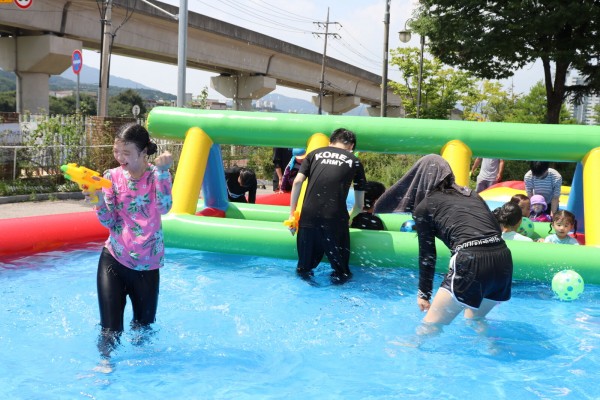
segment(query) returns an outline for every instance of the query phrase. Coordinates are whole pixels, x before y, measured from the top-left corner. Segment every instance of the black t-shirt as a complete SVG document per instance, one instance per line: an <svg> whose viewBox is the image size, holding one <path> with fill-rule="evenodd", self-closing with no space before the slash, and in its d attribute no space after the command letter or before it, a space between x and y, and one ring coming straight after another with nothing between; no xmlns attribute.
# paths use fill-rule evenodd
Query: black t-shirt
<svg viewBox="0 0 600 400"><path fill-rule="evenodd" d="M275 168L281 168L282 172L286 167L290 161L292 157L292 149L288 148L273 148L273 157L272 161Z"/></svg>
<svg viewBox="0 0 600 400"><path fill-rule="evenodd" d="M250 185L246 187L241 186L238 181L240 174L241 167L234 166L225 170L225 177L227 186L228 196L229 201L234 202L251 203L255 203L256 199L257 185L257 181L250 182ZM246 201L245 193L248 192L248 198Z"/></svg>
<svg viewBox="0 0 600 400"><path fill-rule="evenodd" d="M351 226L353 228L365 229L370 230L384 230L385 228L383 223L381 219L376 215L372 213L362 212L356 216L353 220Z"/></svg>
<svg viewBox="0 0 600 400"><path fill-rule="evenodd" d="M364 191L366 186L366 179L364 169L361 162L352 152L335 147L330 146L317 149L308 154L302 163L299 173L305 175L308 179L308 183L301 212L300 227L336 226L342 224L348 226L349 216L346 204L346 200L350 186L354 182L354 191Z"/></svg>
<svg viewBox="0 0 600 400"><path fill-rule="evenodd" d="M416 206L413 215L419 241L419 290L426 295L431 293L437 255L435 245L435 238L442 240L449 249L453 250L459 245L474 240L479 240L501 235L501 229L496 219L485 202L477 193L473 192L468 197L449 189L449 192L435 191L430 194Z"/></svg>

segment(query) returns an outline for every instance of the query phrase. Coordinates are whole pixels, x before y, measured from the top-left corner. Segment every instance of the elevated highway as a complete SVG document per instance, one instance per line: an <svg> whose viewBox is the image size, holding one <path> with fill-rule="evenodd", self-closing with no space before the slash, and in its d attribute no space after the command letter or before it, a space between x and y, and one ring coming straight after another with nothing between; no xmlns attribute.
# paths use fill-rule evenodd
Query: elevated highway
<svg viewBox="0 0 600 400"><path fill-rule="evenodd" d="M187 67L215 72L215 77L211 79L211 86L238 104L240 110L246 109L251 100L262 97L279 85L318 93L321 79L322 54L297 46L293 44L193 12L188 13ZM61 73L70 66L72 51L77 48L101 50L101 26L99 6L95 0L35 0L30 8L22 11L12 3L0 3L0 67L9 71L15 71L20 81L21 106L38 104L32 95L38 96L47 86L47 75ZM140 1L113 0L111 21L113 31L118 26L112 49L113 54L177 65L178 22L155 8ZM323 107L326 112L336 114L344 112L363 103L373 107L374 114L378 115L381 102L381 76L332 58L327 58ZM400 115L401 99L390 91L387 96L388 116ZM153 2L172 14L178 14L178 8L164 3Z"/></svg>

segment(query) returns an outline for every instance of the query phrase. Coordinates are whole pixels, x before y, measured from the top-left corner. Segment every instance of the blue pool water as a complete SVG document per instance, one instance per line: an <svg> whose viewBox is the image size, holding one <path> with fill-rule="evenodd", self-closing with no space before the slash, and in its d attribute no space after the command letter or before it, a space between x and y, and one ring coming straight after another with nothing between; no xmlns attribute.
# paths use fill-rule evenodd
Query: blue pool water
<svg viewBox="0 0 600 400"><path fill-rule="evenodd" d="M422 317L416 306L417 271L403 268L353 268L354 280L340 287L328 283L329 265L320 266L316 274L317 287L296 278L292 261L167 249L167 266L161 271L161 291L155 333L142 345L136 333L127 329L113 358L114 370L109 374L93 371L100 360L95 343L99 332L95 277L99 248L36 255L0 265L0 399L438 399L599 399L600 389L597 380L600 363L600 287L588 284L580 300L562 303L554 298L549 284L516 283L512 300L492 311L487 335L478 334L460 317L439 336L427 340L418 348L408 346Z"/></svg>

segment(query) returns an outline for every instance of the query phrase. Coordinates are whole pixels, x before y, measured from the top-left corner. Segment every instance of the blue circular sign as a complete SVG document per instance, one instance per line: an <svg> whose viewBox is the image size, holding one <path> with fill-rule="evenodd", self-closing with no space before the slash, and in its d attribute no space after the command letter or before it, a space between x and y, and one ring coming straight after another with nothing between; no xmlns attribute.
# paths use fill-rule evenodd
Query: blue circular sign
<svg viewBox="0 0 600 400"><path fill-rule="evenodd" d="M82 54L80 50L74 50L72 54L72 66L73 72L78 75L81 71L83 64Z"/></svg>

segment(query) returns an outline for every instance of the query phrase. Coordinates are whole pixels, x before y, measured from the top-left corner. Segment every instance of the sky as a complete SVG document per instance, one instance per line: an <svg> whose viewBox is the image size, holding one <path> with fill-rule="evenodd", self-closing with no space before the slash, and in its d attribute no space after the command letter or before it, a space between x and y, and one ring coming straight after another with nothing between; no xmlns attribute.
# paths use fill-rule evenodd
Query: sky
<svg viewBox="0 0 600 400"><path fill-rule="evenodd" d="M329 7L329 20L340 24L330 25L330 33L338 33L339 39L328 38L327 56L340 60L380 75L383 69L384 20L386 4L385 0L329 0L325 2L310 0L228 0L212 1L188 0L189 11L202 14L270 36L275 37L322 54L324 46L323 35L317 36L312 33L320 30L316 22L325 22ZM177 66L111 55L111 75L133 80L149 87L173 94L177 93ZM406 47L419 47L419 35L414 35L409 43L401 43L397 33L403 29L408 18L413 15L417 2L412 0L390 0L389 48ZM513 85L517 93L525 93L543 76L541 66L537 63L517 72L513 78L502 82L505 87ZM215 73L187 68L186 73L186 92L198 95L204 86L209 87L209 98L224 100L223 96L210 88L210 79ZM311 94L304 91L278 86L274 93L310 100ZM99 52L84 50L83 55L84 64L99 68L100 56ZM388 79L399 81L401 77L396 67L390 66L388 70ZM179 0L164 0L169 4L179 6ZM155 4L155 0L146 0Z"/></svg>

